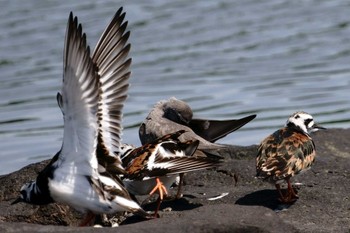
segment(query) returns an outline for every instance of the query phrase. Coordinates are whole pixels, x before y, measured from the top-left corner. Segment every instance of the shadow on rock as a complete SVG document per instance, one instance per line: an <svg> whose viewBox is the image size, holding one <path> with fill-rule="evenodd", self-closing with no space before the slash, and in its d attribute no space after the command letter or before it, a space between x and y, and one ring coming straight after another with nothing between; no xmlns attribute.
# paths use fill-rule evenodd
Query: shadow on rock
<svg viewBox="0 0 350 233"><path fill-rule="evenodd" d="M143 217L137 215L133 215L129 217L128 217L123 221L119 224L122 225L127 225L141 222L148 221L152 220L152 218L149 218L147 219Z"/></svg>
<svg viewBox="0 0 350 233"><path fill-rule="evenodd" d="M181 199L167 200L163 201L160 206L160 210L171 208L172 211L176 211L191 210L199 207L203 205L202 204L196 203L191 203L187 200L184 198L179 198ZM157 203L155 202L151 202L153 203L150 203L143 205L143 208L148 211L153 211L156 209L157 205Z"/></svg>
<svg viewBox="0 0 350 233"><path fill-rule="evenodd" d="M167 211L164 209L171 209L168 211L181 211L190 210L203 206L202 204L196 203L191 203L187 200L183 198L179 198L181 199L167 200L163 201L160 206L159 212L160 218L162 214L162 210ZM147 221L151 219L146 219L136 215L133 215L122 222L122 225L126 225L144 221ZM157 201L143 205L142 206L144 210L154 212L157 206Z"/></svg>
<svg viewBox="0 0 350 233"><path fill-rule="evenodd" d="M281 204L278 200L278 194L276 190L266 189L265 190L261 190L248 194L241 198L236 201L235 204L241 205L252 206L261 206L269 208L273 210L274 211L280 211L286 209L288 209L292 204Z"/></svg>

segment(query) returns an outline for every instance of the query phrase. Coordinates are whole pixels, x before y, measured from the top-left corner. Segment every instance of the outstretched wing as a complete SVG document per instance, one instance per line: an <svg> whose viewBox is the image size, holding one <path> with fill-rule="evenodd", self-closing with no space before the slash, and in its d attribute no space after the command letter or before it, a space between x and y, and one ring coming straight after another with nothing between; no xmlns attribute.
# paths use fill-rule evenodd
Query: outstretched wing
<svg viewBox="0 0 350 233"><path fill-rule="evenodd" d="M228 120L216 120L196 119L192 119L189 123L189 127L198 135L207 140L211 142L215 142L216 141L237 130L252 120L256 117L255 113L254 115L249 115L249 116L238 119Z"/></svg>
<svg viewBox="0 0 350 233"><path fill-rule="evenodd" d="M76 172L91 174L91 169L97 168L97 161L95 157L97 130L97 120L96 118L98 102L98 76L97 71L90 57L90 50L86 43L86 35L82 33L82 28L75 16L74 20L72 13L70 13L65 38L64 55L64 59L63 63L64 67L63 82L62 93L57 95L58 102L63 114L64 120L64 135L62 148L59 158L59 162L67 164L75 163L80 164L80 168L86 168Z"/></svg>
<svg viewBox="0 0 350 233"><path fill-rule="evenodd" d="M98 73L100 77L100 96L98 104L98 137L97 156L99 164L111 172L116 173L123 173L123 169L121 165L121 161L119 157L122 128L121 122L122 118L122 111L127 94L129 83L131 59L129 56L130 44L127 44L130 32L126 32L127 22L123 22L125 15L121 7L116 13L98 41L92 56L92 59L98 68Z"/></svg>

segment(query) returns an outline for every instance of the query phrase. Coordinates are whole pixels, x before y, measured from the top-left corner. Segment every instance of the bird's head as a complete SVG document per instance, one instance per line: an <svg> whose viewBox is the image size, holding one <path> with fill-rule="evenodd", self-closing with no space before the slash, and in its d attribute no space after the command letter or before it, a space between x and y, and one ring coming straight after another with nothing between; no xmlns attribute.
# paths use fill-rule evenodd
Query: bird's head
<svg viewBox="0 0 350 233"><path fill-rule="evenodd" d="M20 190L20 194L18 198L14 201L10 204L12 205L21 202L31 203L31 194L34 188L36 182L34 181L30 181L22 186Z"/></svg>
<svg viewBox="0 0 350 233"><path fill-rule="evenodd" d="M193 114L192 110L189 105L185 102L177 99L174 96L167 101L163 104L164 117L175 122L179 124L185 125L187 126L190 122L192 119Z"/></svg>
<svg viewBox="0 0 350 233"><path fill-rule="evenodd" d="M288 119L286 123L286 126L289 127L293 127L298 129L302 131L307 134L309 134L312 132L314 132L321 129L326 129L323 127L318 125L314 122L313 117L309 114L305 112L300 111L291 115Z"/></svg>

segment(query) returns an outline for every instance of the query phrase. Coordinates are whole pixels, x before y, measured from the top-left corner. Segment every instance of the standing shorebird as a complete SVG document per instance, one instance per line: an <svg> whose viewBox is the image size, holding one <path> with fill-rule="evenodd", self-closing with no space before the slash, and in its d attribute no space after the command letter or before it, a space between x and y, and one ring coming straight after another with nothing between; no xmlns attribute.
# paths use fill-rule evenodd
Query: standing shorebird
<svg viewBox="0 0 350 233"><path fill-rule="evenodd" d="M324 128L315 123L312 116L305 112L297 112L289 117L284 128L278 130L263 140L258 149L258 154L256 160L256 165L257 177L274 183L278 191L280 196L279 200L283 203L291 203L297 200L298 196L290 183L290 178L311 167L315 159L316 153L314 143L310 135L310 133ZM279 184L286 180L288 186L286 194L283 194Z"/></svg>
<svg viewBox="0 0 350 233"><path fill-rule="evenodd" d="M88 225L93 219L96 214L111 214L123 211L128 211L146 217L150 216L130 196L117 174L124 172L118 153L120 152L120 142L122 110L127 94L131 60L128 56L130 47L127 43L130 32L126 32L127 22L123 22L125 15L121 7L101 36L91 57L89 47L86 43L86 35L82 33L82 27L78 22L77 18L70 14L67 27L64 50L64 66L62 91L57 96L58 104L62 111L64 120L64 134L62 146L60 150L51 161L38 175L36 180L23 185L20 192L20 196L13 204L21 201L33 204L48 204L54 202L64 203L88 215L80 225Z"/></svg>
<svg viewBox="0 0 350 233"><path fill-rule="evenodd" d="M197 157L193 156L199 144L199 140L182 142L178 138L186 132L184 130L180 130L171 134L166 135L142 146L136 149L129 145L124 145L124 152L121 156L122 161L126 171L125 175L123 177L123 181L128 191L134 195L141 195L152 194L158 191L159 194L158 203L155 213L156 217L163 197L169 193L167 191L175 181L177 176L182 173L217 167L221 165L222 160L205 157Z"/></svg>

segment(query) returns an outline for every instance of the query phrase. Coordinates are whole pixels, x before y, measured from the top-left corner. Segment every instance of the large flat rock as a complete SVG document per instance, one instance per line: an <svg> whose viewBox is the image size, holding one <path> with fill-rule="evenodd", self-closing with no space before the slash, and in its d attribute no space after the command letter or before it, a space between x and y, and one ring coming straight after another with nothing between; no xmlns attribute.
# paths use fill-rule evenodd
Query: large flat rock
<svg viewBox="0 0 350 233"><path fill-rule="evenodd" d="M117 229L110 228L76 227L83 216L67 206L56 204L52 204L45 206L35 206L22 203L15 205L9 205L17 196L20 188L25 182L35 178L38 172L46 165L48 161L30 165L16 172L0 177L0 232L68 232L73 231L96 232L102 231L135 232L236 232L309 232L350 232L350 129L331 129L326 131L315 133L314 138L317 149L317 159L312 169L296 177L293 182L299 184L299 200L292 205L287 206L279 204L277 200L277 192L271 184L255 179L255 159L257 146L243 147L232 146L232 154L227 156L225 165L215 170L210 170L187 174L183 198L175 201L166 201L161 206L161 218L143 221L136 217L127 218ZM223 193L229 193L225 197L213 200L207 199ZM154 210L155 204L149 204L144 207L149 210ZM238 182L234 181L238 176Z"/></svg>

